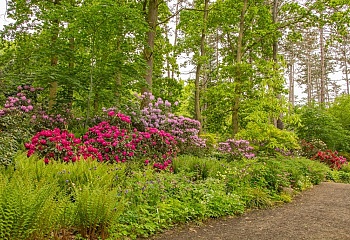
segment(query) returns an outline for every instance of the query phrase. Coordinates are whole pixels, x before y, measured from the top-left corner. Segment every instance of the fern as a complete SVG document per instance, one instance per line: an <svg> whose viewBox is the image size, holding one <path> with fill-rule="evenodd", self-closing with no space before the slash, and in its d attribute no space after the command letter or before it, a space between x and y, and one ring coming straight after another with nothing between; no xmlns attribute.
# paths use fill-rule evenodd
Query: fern
<svg viewBox="0 0 350 240"><path fill-rule="evenodd" d="M101 236L104 240L107 235L107 229L114 220L119 216L123 209L123 205L118 200L116 191L111 191L104 188L99 188L88 186L81 189L76 189L76 219L75 226L77 226L83 236L88 236L92 237Z"/></svg>

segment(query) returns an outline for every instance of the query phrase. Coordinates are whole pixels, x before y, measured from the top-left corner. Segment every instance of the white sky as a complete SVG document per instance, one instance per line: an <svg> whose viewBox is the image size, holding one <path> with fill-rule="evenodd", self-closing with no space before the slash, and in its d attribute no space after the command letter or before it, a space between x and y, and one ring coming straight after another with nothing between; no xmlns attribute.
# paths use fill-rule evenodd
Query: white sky
<svg viewBox="0 0 350 240"><path fill-rule="evenodd" d="M6 0L0 0L0 29L3 29L3 25L7 25L5 24L9 23L8 19L6 19L6 14L5 16L6 8Z"/></svg>

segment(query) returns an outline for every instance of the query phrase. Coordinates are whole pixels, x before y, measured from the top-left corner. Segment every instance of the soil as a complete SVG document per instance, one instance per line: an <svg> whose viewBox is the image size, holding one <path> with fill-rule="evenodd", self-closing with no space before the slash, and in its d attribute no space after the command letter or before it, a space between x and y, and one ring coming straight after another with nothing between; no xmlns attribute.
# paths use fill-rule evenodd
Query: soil
<svg viewBox="0 0 350 240"><path fill-rule="evenodd" d="M350 240L350 184L331 183L327 182L313 187L313 188L302 193L295 197L292 202L273 208L265 210L253 210L237 217L230 217L208 220L200 225L192 224L179 226L150 238L154 240L216 240L284 240L296 240L300 239L315 240Z"/></svg>

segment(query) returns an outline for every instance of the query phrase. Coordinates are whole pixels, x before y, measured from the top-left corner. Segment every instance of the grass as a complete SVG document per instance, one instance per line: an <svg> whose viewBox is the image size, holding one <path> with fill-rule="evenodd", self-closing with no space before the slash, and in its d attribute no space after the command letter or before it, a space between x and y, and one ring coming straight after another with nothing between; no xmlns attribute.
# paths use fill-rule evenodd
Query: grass
<svg viewBox="0 0 350 240"><path fill-rule="evenodd" d="M139 236L146 237L178 223L182 223L223 216L240 214L250 208L266 208L278 203L290 201L294 192L301 191L324 180L333 173L327 166L311 160L296 158L262 159L228 162L211 158L200 158L189 156L180 156L174 162L174 173L166 172L157 172L148 166L142 169L132 164L104 164L93 161L82 161L74 163L52 163L47 165L35 157L28 158L19 154L13 167L0 167L0 239L53 239L58 236L74 234L82 239L121 239L125 238L134 239ZM293 193L285 190L293 188Z"/></svg>

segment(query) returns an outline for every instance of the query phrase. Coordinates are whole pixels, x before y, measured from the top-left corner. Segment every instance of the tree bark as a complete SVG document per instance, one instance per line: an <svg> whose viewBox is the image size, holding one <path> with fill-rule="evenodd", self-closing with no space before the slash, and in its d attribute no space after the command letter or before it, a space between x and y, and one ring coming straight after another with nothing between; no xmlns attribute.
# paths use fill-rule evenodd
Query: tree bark
<svg viewBox="0 0 350 240"><path fill-rule="evenodd" d="M176 14L175 19L175 25L174 42L173 46L174 48L172 54L173 57L175 57L175 50L177 45L178 33L178 25L179 19L179 15L180 14ZM171 76L172 79L176 78L175 77L175 72L174 67L172 67ZM176 13L178 13L179 9L179 6L180 0L178 0L176 6L175 14Z"/></svg>
<svg viewBox="0 0 350 240"><path fill-rule="evenodd" d="M232 131L233 137L238 133L239 129L239 112L241 97L241 84L242 78L241 65L243 49L242 49L244 30L245 14L247 10L248 4L248 0L244 0L243 3L243 7L241 13L239 27L239 33L237 41L237 47L236 66L237 66L235 82L236 82L235 95L233 104L232 109Z"/></svg>
<svg viewBox="0 0 350 240"><path fill-rule="evenodd" d="M205 0L203 20L203 26L201 35L200 54L200 59L199 59L196 67L195 84L195 119L199 121L200 122L202 122L200 104L200 78L201 70L203 63L203 58L205 55L205 49L206 29L206 24L208 16L208 6L209 0Z"/></svg>
<svg viewBox="0 0 350 240"><path fill-rule="evenodd" d="M273 42L273 59L275 68L275 72L277 72L278 64L278 40L275 36L275 38ZM278 11L278 0L274 0L273 5L273 10L272 14L273 22L275 25L278 23L278 15L277 17ZM282 121L282 113L279 114L281 115L277 118L276 123L276 127L279 129L283 129L284 127L284 125ZM282 97L280 93L277 94L277 99L281 100Z"/></svg>
<svg viewBox="0 0 350 240"><path fill-rule="evenodd" d="M154 56L154 49L156 33L156 29L158 16L158 0L149 0L148 5L148 11L146 17L146 21L148 25L149 29L146 38L147 44L144 48L144 58L147 64L147 68L145 76L145 80L147 85L148 86L142 87L141 91L142 93L147 92L152 92L152 80L153 74Z"/></svg>
<svg viewBox="0 0 350 240"><path fill-rule="evenodd" d="M323 104L325 103L325 66L324 41L323 37L324 37L323 31L323 27L320 27L320 44L321 62L321 69L320 86L320 103Z"/></svg>
<svg viewBox="0 0 350 240"><path fill-rule="evenodd" d="M291 104L293 108L295 105L294 86L294 64L293 60L292 60L289 67L290 68L289 77L289 101Z"/></svg>
<svg viewBox="0 0 350 240"><path fill-rule="evenodd" d="M74 48L75 50L74 41L75 43L74 37L70 37L69 40L69 45L71 53L71 57L69 63L69 71L71 76L75 75L74 74L74 65L75 67L74 58ZM72 107L73 101L73 96L74 92L73 91L73 87L72 87L68 85L67 88L68 108L69 107L71 111Z"/></svg>
<svg viewBox="0 0 350 240"><path fill-rule="evenodd" d="M56 43L58 38L59 26L59 21L60 20L56 19L53 21L52 28L52 32L51 41L52 47L50 48L54 51L51 57L51 67L56 67L58 63L58 58L56 50ZM49 94L49 101L48 106L50 112L56 103L57 98L58 84L57 80L54 80L54 81L50 83ZM55 0L53 1L54 7L59 4L60 0Z"/></svg>
<svg viewBox="0 0 350 240"><path fill-rule="evenodd" d="M347 37L344 37L343 46L343 52L344 62L345 76L347 91L348 96L349 94L349 81L348 70L348 66L347 62L348 62L347 58L346 49L347 41Z"/></svg>
<svg viewBox="0 0 350 240"><path fill-rule="evenodd" d="M311 71L310 60L310 56L308 52L307 61L307 101L309 106L311 106L312 98L312 84Z"/></svg>

